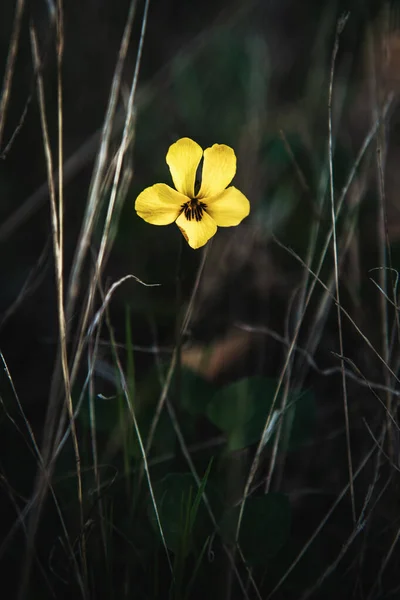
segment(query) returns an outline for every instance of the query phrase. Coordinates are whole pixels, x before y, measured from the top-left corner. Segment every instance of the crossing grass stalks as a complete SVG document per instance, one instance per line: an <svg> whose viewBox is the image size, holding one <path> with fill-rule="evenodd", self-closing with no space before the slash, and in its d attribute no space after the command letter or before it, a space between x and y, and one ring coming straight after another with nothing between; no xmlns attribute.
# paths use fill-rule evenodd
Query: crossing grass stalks
<svg viewBox="0 0 400 600"><path fill-rule="evenodd" d="M2 448L0 475L4 521L1 525L0 562L17 598L168 598L179 600L201 597L230 598L384 598L398 592L398 404L399 390L398 243L389 214L395 202L387 186L391 147L391 124L397 111L396 88L386 89L378 47L398 35L393 8L367 19L355 10L343 15L334 1L317 22L313 56L325 56L322 69L318 58L307 67L305 92L285 101L271 87L278 82L269 58L269 27L256 26L260 2L225 8L196 35L187 35L180 50L173 49L157 73L141 77L147 47L161 42L152 29L152 2L128 1L102 126L70 156L66 156L71 48L68 5L61 0L46 2L46 27L18 0L12 22L0 101L0 146L5 166L24 131L32 103L36 106L46 180L26 201L1 215L0 242L13 245L20 228L36 226L36 211L49 202L48 242L32 263L25 281L0 315L4 340L0 354L4 376L0 381ZM162 162L169 144L186 134L208 143L223 142L236 147L240 178L252 203L251 216L237 231L221 231L202 251L177 250L176 236L137 222L133 209L134 198L153 178L167 174ZM17 321L45 284L51 290L56 332L51 370L35 366L33 384L41 400L30 406L23 368L7 357L7 327ZM33 90L15 126L8 126L24 36L30 39ZM93 161L78 229L71 234L69 183ZM362 138L348 128L348 115L360 89L369 91L370 119L361 120ZM360 52L345 35L358 27L363 32ZM354 65L364 61L365 77L353 82ZM4 289L19 287L2 273ZM263 266L273 264L276 280ZM6 179L0 171L0 192Z"/></svg>

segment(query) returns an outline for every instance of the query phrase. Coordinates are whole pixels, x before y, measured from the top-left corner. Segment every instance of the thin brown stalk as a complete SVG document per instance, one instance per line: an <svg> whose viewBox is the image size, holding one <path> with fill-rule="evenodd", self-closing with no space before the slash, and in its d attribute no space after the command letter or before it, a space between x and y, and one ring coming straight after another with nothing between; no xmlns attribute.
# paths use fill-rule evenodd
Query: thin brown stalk
<svg viewBox="0 0 400 600"><path fill-rule="evenodd" d="M2 474L0 474L0 483L1 489L3 489L8 497L10 503L14 509L17 516L17 522L21 524L21 528L26 536L26 528L23 516L20 507L21 501L26 501L26 499L21 497L12 487L10 484ZM52 597L55 598L55 592L51 582L50 581L44 565L35 552L36 565L38 565L41 576ZM3 547L7 547L11 537L8 532L7 534L2 536L2 542L0 546L0 558L2 555L2 551Z"/></svg>
<svg viewBox="0 0 400 600"><path fill-rule="evenodd" d="M294 331L292 340L284 363L270 411L265 423L258 448L257 448L245 487L240 512L236 534L238 539L245 503L257 470L263 447L263 439L265 434L268 429L279 393L287 370L290 363L292 354L296 347L297 341L301 326L302 318L299 319ZM366 137L351 169L349 175L340 195L336 210L336 219L339 217L343 204L348 192L363 158L367 150L375 136L379 126L380 121L376 121L373 125ZM289 248L280 243L274 236L272 236L276 243L285 249L290 253L314 276L304 304L303 315L307 309L313 293L317 281L330 293L329 289L322 282L319 277L332 236L332 227L331 227L324 244L319 263L315 272L295 253ZM374 352L382 359L371 343L362 333L353 321L348 313L345 313L359 333L363 337ZM393 96L390 96L384 108L382 115L382 119L386 117L387 113L393 102Z"/></svg>
<svg viewBox="0 0 400 600"><path fill-rule="evenodd" d="M5 123L6 115L11 92L12 82L14 71L17 53L25 2L24 0L17 0L13 26L7 59L0 102L0 147L1 149Z"/></svg>
<svg viewBox="0 0 400 600"><path fill-rule="evenodd" d="M144 43L150 0L146 0L142 21L142 25L135 67L128 103L127 113L120 146L116 158L116 163L113 183L101 240L96 262L95 267L94 275L91 280L84 313L81 324L81 331L75 354L74 363L72 370L73 379L75 372L78 367L83 347L82 343L93 304L95 293L101 274L108 243L111 225L117 199L117 194L121 192L120 187L120 182L124 158L126 157L132 138L136 94ZM120 193L119 202L123 200Z"/></svg>
<svg viewBox="0 0 400 600"><path fill-rule="evenodd" d="M378 274L380 288L383 292L380 296L380 310L382 355L388 364L391 358L390 345L389 320L387 296L388 286L388 267L391 267L390 245L388 236L386 208L385 181L384 177L387 145L385 123L381 122L376 141L376 165L378 196L377 238L378 242L379 263L380 269ZM368 47L370 90L373 120L377 119L381 112L382 97L377 70L376 60L381 58L379 51L380 39L384 35L384 31L378 31L378 35L370 26L367 39ZM393 429L388 421L388 442L390 446L390 453L394 455L394 448ZM388 410L392 410L393 397L387 392L386 399ZM386 386L390 387L390 375L386 369L383 374ZM378 18L378 29L380 23ZM383 23L387 20L383 18Z"/></svg>
<svg viewBox="0 0 400 600"><path fill-rule="evenodd" d="M123 70L131 36L134 19L136 12L137 0L131 0L123 36L121 43L110 94L106 117L104 123L101 139L101 143L91 184L87 207L74 261L69 284L69 292L67 306L67 313L68 317L72 316L79 291L79 281L84 261L90 242L91 235L97 218L100 205L101 190L109 156L109 148L120 91Z"/></svg>
<svg viewBox="0 0 400 600"><path fill-rule="evenodd" d="M383 560L378 573L374 584L369 595L368 594L367 600L371 600L378 597L377 592L377 588L381 587L382 578L395 549L399 542L400 536L400 529L399 527L393 537L393 540L386 555Z"/></svg>
<svg viewBox="0 0 400 600"><path fill-rule="evenodd" d="M80 278L93 230L98 217L105 176L108 168L109 150L121 85L123 69L129 45L136 10L137 2L132 0L129 10L121 43L117 62L114 74L107 111L102 133L101 143L93 173L88 202L76 250L69 282L66 304L67 327L66 334L69 337L73 314L80 287ZM50 400L46 420L50 428L55 419L54 413L59 392L59 382L60 374L58 368L54 373L50 393ZM86 310L81 316L81 324L78 335L78 344L73 353L74 357L70 377L71 384L75 381L83 347L81 341L85 331L84 325L86 321ZM65 418L63 413L59 419L55 442L56 446L61 439Z"/></svg>
<svg viewBox="0 0 400 600"><path fill-rule="evenodd" d="M13 213L0 224L0 242L3 242L10 238L15 231L25 222L29 220L34 214L48 199L49 191L47 181L39 186L37 190L30 195ZM85 141L79 149L66 159L62 167L64 184L68 183L89 162L93 159L98 148L102 133L101 128ZM123 121L121 114L116 115L115 124L115 131L113 133L114 137L120 129ZM57 169L53 175L55 184L58 184L59 172Z"/></svg>
<svg viewBox="0 0 400 600"><path fill-rule="evenodd" d="M328 107L329 151L329 170L330 190L332 229L335 281L335 295L337 310L337 318L340 354L344 357L344 348L342 326L342 317L340 307L340 292L339 279L338 250L336 228L335 199L334 188L333 157L332 115L332 103L334 76L337 53L339 48L339 38L347 21L348 15L339 20L337 28L332 56L330 77ZM343 359L341 362L342 386L346 436L346 442L350 489L351 504L353 521L356 525L356 515L355 498L353 480L353 472L349 420L347 390L347 385Z"/></svg>
<svg viewBox="0 0 400 600"><path fill-rule="evenodd" d="M324 369L319 366L313 357L313 354L309 352L304 348L296 345L294 351L303 358L310 368L320 375L327 377L341 372L341 367L331 367ZM263 334L271 337L287 348L290 347L290 341L273 330L267 327L239 323L237 327L246 331ZM380 390L386 392L390 392L393 396L400 397L400 391L393 388L394 387L387 388L386 385L363 378L356 375L351 371L347 369L346 372L346 377L351 378L359 384L372 390Z"/></svg>
<svg viewBox="0 0 400 600"><path fill-rule="evenodd" d="M16 312L19 307L39 286L43 280L48 266L50 245L47 241L35 265L32 267L17 296L13 302L3 314L0 320L0 330L1 330L10 317Z"/></svg>
<svg viewBox="0 0 400 600"><path fill-rule="evenodd" d="M341 312L342 312L363 340L382 363L390 373L396 382L400 383L400 379L389 365L384 360L380 353L365 334L361 330L357 324L343 306L339 304ZM309 269L308 265L290 248L281 243L274 235L273 237L274 241L279 246L284 249L296 259L304 268ZM310 269L315 281L321 285L325 291L327 291L335 303L336 305L336 299L328 287L315 272Z"/></svg>
<svg viewBox="0 0 400 600"><path fill-rule="evenodd" d="M279 590L290 574L305 554L308 549L318 536L339 504L349 491L350 483L349 481L343 489L331 507L326 514L309 539L303 547L293 562L267 597L266 600L269 600ZM353 475L355 480L362 471L376 450L376 446L375 443L366 455L358 468Z"/></svg>
<svg viewBox="0 0 400 600"><path fill-rule="evenodd" d="M250 491L259 463L263 446L263 441L265 434L269 427L275 406L279 392L283 383L283 380L296 344L301 323L300 319L293 336L293 339L287 353L287 357L280 376L272 403L271 409L266 421L263 432L252 463L246 483L240 508L238 523L236 531L236 539L239 539L240 526L243 515L245 503ZM346 310L340 305L338 305L336 299L325 284L321 280L317 274L313 272L295 252L282 244L274 237L277 244L281 247L285 249L301 263L305 269L309 269L312 274L314 279L313 283L318 281L323 288L330 294L335 303L350 322L368 346L386 367L394 378L400 383L400 381L396 375L387 364L374 346L354 321ZM347 488L350 489L350 481Z"/></svg>
<svg viewBox="0 0 400 600"><path fill-rule="evenodd" d="M201 481L191 456L192 448L188 448L173 405L166 395L165 403L174 431L179 443L180 448L192 474L198 488L201 486ZM227 545L222 544L230 565L230 572L234 574L241 590L244 595L245 600L250 600L240 573L235 563L235 555ZM205 491L203 491L202 498L205 507L215 531L218 532L219 528L217 520L213 512ZM243 556L238 545L238 549L249 580L258 599L261 600L260 593ZM163 390L171 384L168 381L168 377L164 380L160 367L158 371L160 382ZM191 315L192 311L190 306L186 315ZM158 356L156 355L157 364L159 368ZM190 318L185 325L188 326ZM197 289L198 284L193 287Z"/></svg>
<svg viewBox="0 0 400 600"><path fill-rule="evenodd" d="M340 195L336 208L336 220L338 219L347 195L362 161L368 149L375 137L379 129L380 124L387 116L393 102L393 96L390 96L387 101L382 112L381 118L376 120L373 124L362 145L351 169L349 175ZM332 239L332 227L331 227L324 244L316 271L317 277L320 274L326 255L328 249ZM305 308L307 308L315 287L317 280L313 279L311 283L305 304Z"/></svg>
<svg viewBox="0 0 400 600"><path fill-rule="evenodd" d="M308 355L314 355L324 331L324 325L328 316L332 301L331 294L335 284L335 276L334 271L329 275L327 286L329 292L325 291L320 299L318 308L305 343L305 350ZM339 245L339 272L343 263L347 256L357 223L356 214L352 214L347 220L344 226ZM356 199L352 199L353 204L357 205L361 200L364 186L358 186ZM297 387L302 387L305 374L304 369L296 381ZM313 281L312 288L314 287L315 281Z"/></svg>
<svg viewBox="0 0 400 600"><path fill-rule="evenodd" d="M342 546L337 556L332 563L328 565L312 587L305 591L300 600L308 600L321 586L326 579L334 572L356 538L364 529L370 515L372 514L374 508L387 488L390 482L388 478L374 503L374 506L370 507L368 516L365 513L371 502L373 487L369 487L365 497L364 504L355 526L348 538Z"/></svg>
<svg viewBox="0 0 400 600"><path fill-rule="evenodd" d="M102 131L100 148L98 153L91 184L88 202L74 259L68 287L68 296L66 300L66 339L68 338L79 287L80 276L92 233L98 214L100 203L101 191L103 184L104 175L108 167L107 163L109 156L109 147L111 139L121 84L122 74L130 38L135 14L136 2L132 0L127 19L112 83L106 116ZM50 398L45 423L45 439L44 444L51 448L51 439L56 419L58 420L58 430L54 444L58 446L65 419L65 414L57 415L57 407L59 394L60 374L60 362L58 361L53 377L50 393ZM74 379L74 374L71 368L70 380L72 385Z"/></svg>
<svg viewBox="0 0 400 600"><path fill-rule="evenodd" d="M0 356L6 375L11 387L17 406L29 435L31 446L28 444L29 449L37 460L38 467L45 473L45 469L43 459L33 431L22 405L15 387L13 379L4 356L0 350ZM36 499L32 498L28 503L25 499L26 505L23 511L18 510L18 518L12 526L8 533L2 540L0 546L0 559L19 528L23 530L28 540L28 531L25 522L32 509L34 509ZM75 553L72 547L64 518L51 481L49 479L48 483L64 535L65 541L70 553L74 565L77 570L77 563ZM26 442L25 436L11 416L10 414L9 417L18 431L22 434ZM83 587L78 570L78 582L82 590ZM46 580L46 578L44 570L39 562L39 566ZM3 409L7 415L7 411L3 404ZM33 546L32 553L35 553Z"/></svg>
<svg viewBox="0 0 400 600"><path fill-rule="evenodd" d="M127 280L129 276L121 279L112 286L105 297L101 310L95 322L96 329L100 323L100 318L105 312L108 325L108 328L114 355L119 375L120 383L125 399L128 411L131 417L134 427L140 450L149 491L158 527L166 555L168 564L172 577L174 576L174 572L169 551L167 545L152 485L148 461L139 426L136 416L133 404L130 399L130 395L128 385L123 371L115 341L113 329L107 317L108 306L113 293L117 287Z"/></svg>
<svg viewBox="0 0 400 600"><path fill-rule="evenodd" d="M103 312L98 321L96 334L93 341L91 335L88 342L88 375L89 411L91 438L91 443L93 462L93 466L98 502L100 521L100 530L106 567L108 570L109 564L109 555L105 525L105 514L104 505L102 499L98 456L97 433L96 425L95 394L94 370L97 359L98 348L103 317ZM99 282L100 293L102 294L104 304L104 294ZM104 310L107 311L107 306Z"/></svg>
<svg viewBox="0 0 400 600"><path fill-rule="evenodd" d="M72 437L75 455L77 474L77 488L82 532L84 524L82 484L79 447L74 420L69 375L66 342L66 333L63 294L63 272L62 249L60 245L60 224L56 201L56 194L53 173L53 161L48 130L43 79L41 72L41 63L35 29L31 24L30 31L34 66L38 73L37 82L37 91L47 171L50 196L50 207L56 280L58 316L60 343L60 352L64 387L65 399L70 420ZM29 579L32 559L30 550L33 546L33 541L36 534L41 512L42 502L40 502L31 518L28 529L27 552L19 594L20 599L24 597ZM48 456L44 453L44 476L39 475L38 486L42 488L39 497L45 498L49 477L47 472ZM84 537L82 537L82 559L85 564ZM58 117L62 124L62 115ZM59 110L63 108L59 104Z"/></svg>
<svg viewBox="0 0 400 600"><path fill-rule="evenodd" d="M29 435L34 452L35 456L42 463L42 459L39 447L36 440L33 430L26 416L25 412L21 403L15 387L14 382L3 354L0 349L0 358L3 364L3 368L10 385L19 410L20 412Z"/></svg>
<svg viewBox="0 0 400 600"><path fill-rule="evenodd" d="M121 44L121 50L116 66L107 114L102 134L102 141L95 170L85 219L71 277L72 286L67 303L67 314L71 315L75 304L79 275L90 237L98 210L100 193L104 173L107 167L108 151L119 93L123 66L129 39L131 32L136 3L132 1L130 15L125 30L125 36ZM59 445L65 420L65 413L64 409L59 415L58 403L60 392L60 380L64 379L64 385L70 388L71 378L66 376L68 372L68 366L66 356L67 337L70 329L70 316L66 327L64 318L60 328L60 337L61 345L50 392L50 399L45 421L43 449L46 463L49 471L46 477L50 478L55 463L53 449ZM51 197L53 236L56 258L56 269L60 267L59 255L60 251L59 244L61 238L59 232L57 219L58 215L55 203L55 188L53 170L48 170L52 163L47 159L49 185ZM46 494L46 486L44 480L39 480L35 486L38 492L35 496L37 505L35 518L31 520L31 530L33 535L39 521L39 516ZM75 452L78 459L79 453L75 431L75 425L70 392L67 396L68 411L70 422L69 428L72 435ZM84 534L83 523L82 496L82 488L79 482L80 463L77 462L79 488L78 492L81 515L82 534ZM59 295L60 287L58 286L59 317L63 316L63 298ZM62 164L60 160L58 177L62 179ZM54 440L55 425L59 425L57 435ZM85 563L85 551L81 547L83 563ZM83 537L81 544L84 548L85 542ZM25 570L29 573L29 564ZM46 149L50 150L49 142ZM42 117L45 112L41 110Z"/></svg>
<svg viewBox="0 0 400 600"><path fill-rule="evenodd" d="M239 540L240 529L244 512L245 505L254 479L257 471L264 446L264 440L272 419L276 406L279 394L281 389L288 369L291 362L293 353L296 345L302 321L299 319L296 325L292 341L288 350L284 364L279 377L277 385L268 415L253 459L245 485L239 513L235 536L236 544Z"/></svg>
<svg viewBox="0 0 400 600"><path fill-rule="evenodd" d="M316 216L312 221L310 232L306 258L306 263L311 267L314 259L318 235L322 221L321 217L325 194L326 179L325 174L325 170L323 168L319 186L320 191L318 205L317 209L312 203L312 209ZM311 297L312 292L307 296L307 290L309 285L310 275L309 270L304 270L303 278L294 295L292 300L291 305L295 302L295 296L297 296L295 316L295 321L302 322L309 301ZM283 131L280 129L280 135L285 146L287 152L292 162L298 179L303 190L309 197L310 189L307 183L305 177L296 161L295 157ZM274 443L265 490L268 491L274 471L281 434L283 430L283 421L281 420L278 426L278 430L275 437ZM282 411L285 408L294 366L294 357L288 364L282 401ZM282 478L285 461L285 453L282 451L280 459L278 481ZM289 325L290 307L287 315L286 338L290 339ZM297 379L295 382L295 387L300 388L302 384ZM343 100L339 105L343 107ZM320 335L322 335L322 328L320 328Z"/></svg>

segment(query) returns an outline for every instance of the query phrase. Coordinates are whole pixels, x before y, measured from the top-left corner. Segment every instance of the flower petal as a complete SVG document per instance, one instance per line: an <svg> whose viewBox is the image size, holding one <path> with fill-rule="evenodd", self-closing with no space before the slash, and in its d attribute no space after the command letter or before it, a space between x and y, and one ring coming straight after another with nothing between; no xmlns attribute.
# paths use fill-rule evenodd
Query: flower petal
<svg viewBox="0 0 400 600"><path fill-rule="evenodd" d="M207 206L206 209L208 213L214 220L218 226L225 227L238 225L250 212L250 204L248 199L238 189L232 186L215 196L203 199Z"/></svg>
<svg viewBox="0 0 400 600"><path fill-rule="evenodd" d="M229 184L232 180L236 172L236 155L231 147L221 144L214 144L211 148L207 148L204 152L204 160L202 172L202 180L200 189L197 198L203 198L216 195L223 191Z"/></svg>
<svg viewBox="0 0 400 600"><path fill-rule="evenodd" d="M135 210L141 218L150 223L156 225L166 225L174 222L180 214L182 205L188 201L188 198L165 184L156 184L147 188L140 193L135 202Z"/></svg>
<svg viewBox="0 0 400 600"><path fill-rule="evenodd" d="M217 226L213 219L204 211L201 220L197 222L195 219L187 220L183 212L176 221L176 223L190 246L195 249L196 249L206 244L211 237L217 232Z"/></svg>
<svg viewBox="0 0 400 600"><path fill-rule="evenodd" d="M177 190L190 198L194 198L194 188L197 169L203 154L202 148L195 142L189 138L182 138L170 146L166 157L166 161L169 167L174 184Z"/></svg>

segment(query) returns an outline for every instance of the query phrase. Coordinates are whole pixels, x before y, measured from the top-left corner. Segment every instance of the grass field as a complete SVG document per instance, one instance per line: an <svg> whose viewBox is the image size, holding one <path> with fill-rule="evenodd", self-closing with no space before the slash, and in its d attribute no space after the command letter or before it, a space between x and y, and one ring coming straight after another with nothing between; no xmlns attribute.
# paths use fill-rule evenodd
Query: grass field
<svg viewBox="0 0 400 600"><path fill-rule="evenodd" d="M400 173L399 168L400 10L396 2L319 1L216 1L213 5L172 0L97 2L4 0L0 9L0 340L0 596L9 599L250 599L303 600L307 598L377 600L400 597L399 443L400 323L397 303L400 253ZM176 159L177 140L192 141ZM214 199L225 193L223 206Z"/></svg>

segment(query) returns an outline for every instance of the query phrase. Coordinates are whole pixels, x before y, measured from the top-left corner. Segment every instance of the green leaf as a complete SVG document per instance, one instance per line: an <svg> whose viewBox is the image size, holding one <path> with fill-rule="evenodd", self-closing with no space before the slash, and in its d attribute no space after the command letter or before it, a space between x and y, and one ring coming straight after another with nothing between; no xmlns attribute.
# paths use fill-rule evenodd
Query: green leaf
<svg viewBox="0 0 400 600"><path fill-rule="evenodd" d="M185 526L185 509L192 489L195 484L193 477L189 474L172 473L168 475L154 485L153 489L162 529L168 548L174 552L178 552L181 545ZM149 514L152 525L158 531L159 529L153 505L149 503Z"/></svg>
<svg viewBox="0 0 400 600"><path fill-rule="evenodd" d="M205 513L198 501L198 489L192 475L188 473L171 473L155 484L153 489L161 523L167 546L171 551L185 555L192 550L194 539L194 528L200 533L203 543L209 532L205 520ZM154 528L159 531L153 505L149 499L148 510L150 520Z"/></svg>
<svg viewBox="0 0 400 600"><path fill-rule="evenodd" d="M275 555L286 542L290 532L291 514L289 500L283 493L269 493L263 496L249 498L245 505L239 537L239 543L246 559L251 565L263 564L267 558ZM221 531L225 540L230 543L234 543L240 510L240 505L227 510L221 521Z"/></svg>
<svg viewBox="0 0 400 600"><path fill-rule="evenodd" d="M275 380L259 377L241 379L223 388L216 393L207 407L207 417L222 430L228 433L228 445L230 449L238 449L249 445L259 440L272 403L276 387Z"/></svg>
<svg viewBox="0 0 400 600"><path fill-rule="evenodd" d="M183 367L180 372L180 394L179 392L181 406L192 415L205 414L208 403L215 392L214 386L206 380L187 368Z"/></svg>
<svg viewBox="0 0 400 600"><path fill-rule="evenodd" d="M228 450L237 450L259 442L272 407L277 385L277 380L260 377L253 377L237 381L216 392L207 407L206 413L211 422L228 434ZM283 434L282 439L287 449L292 449L297 447L309 437L315 420L315 407L313 395L308 392L291 391L288 396L287 401L288 408L283 415ZM279 392L269 424L273 426L266 441L273 439L278 417L282 416L280 411L283 393Z"/></svg>
<svg viewBox="0 0 400 600"><path fill-rule="evenodd" d="M240 427L249 422L254 415L255 410L256 398L265 397L265 382L269 381L262 378L254 377L256 378L248 378L237 381L217 391L210 402L207 407L206 413L209 419L223 431L230 432L236 428ZM268 406L270 406L270 396L271 388L267 397Z"/></svg>

